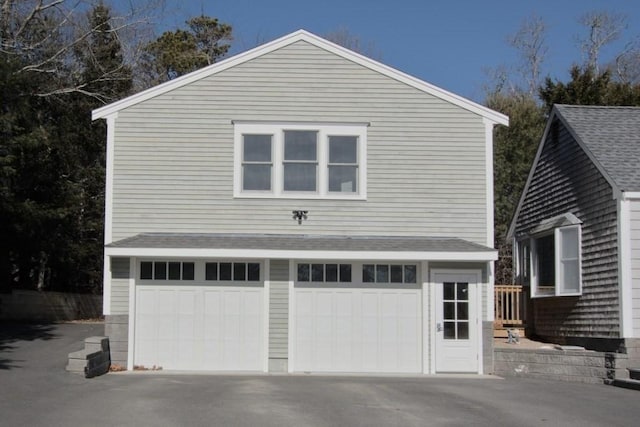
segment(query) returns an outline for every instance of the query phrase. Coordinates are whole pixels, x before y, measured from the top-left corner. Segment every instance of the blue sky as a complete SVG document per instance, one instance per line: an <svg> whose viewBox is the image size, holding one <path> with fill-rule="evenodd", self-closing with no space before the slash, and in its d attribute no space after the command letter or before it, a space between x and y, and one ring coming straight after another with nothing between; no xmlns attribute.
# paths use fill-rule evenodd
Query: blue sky
<svg viewBox="0 0 640 427"><path fill-rule="evenodd" d="M575 37L586 32L577 20L583 13L599 10L626 14L628 27L621 40L602 52L601 59L609 59L633 37L640 37L640 1L635 0L353 0L167 0L165 17L158 27L159 31L181 27L187 18L203 13L232 25L235 37L232 53L236 53L302 28L319 35L343 28L357 36L365 43L372 43L380 54L382 62L440 87L476 101L483 101L483 84L489 81L485 69L503 64L511 65L516 62L515 50L508 45L507 38L517 31L524 19L534 14L542 17L548 26L547 39L549 49L543 73L566 81L570 64L582 61Z"/></svg>

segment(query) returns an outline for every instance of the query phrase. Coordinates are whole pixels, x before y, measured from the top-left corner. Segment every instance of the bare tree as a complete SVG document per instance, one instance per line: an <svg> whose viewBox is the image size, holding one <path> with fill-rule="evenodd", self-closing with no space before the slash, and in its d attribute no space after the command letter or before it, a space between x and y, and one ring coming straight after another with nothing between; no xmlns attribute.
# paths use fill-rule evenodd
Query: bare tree
<svg viewBox="0 0 640 427"><path fill-rule="evenodd" d="M585 58L585 67L594 71L594 75L599 75L599 62L601 49L605 46L619 39L622 33L627 27L627 18L624 14L620 14L604 11L596 11L586 13L579 18L578 22L587 28L587 35L583 37L578 37L579 45Z"/></svg>
<svg viewBox="0 0 640 427"><path fill-rule="evenodd" d="M365 42L358 36L352 33L345 27L341 27L324 35L324 38L336 44L373 59L380 61L382 57L380 50L376 47L375 43L369 41Z"/></svg>
<svg viewBox="0 0 640 427"><path fill-rule="evenodd" d="M616 56L615 61L610 66L612 73L617 79L623 83L634 84L640 84L640 38L636 38L635 40L627 44L622 52Z"/></svg>
<svg viewBox="0 0 640 427"><path fill-rule="evenodd" d="M525 81L528 94L534 97L541 82L542 65L546 57L548 51L548 47L546 43L546 35L547 27L541 16L533 15L524 20L516 33L509 37L509 44L517 50L520 57L519 71Z"/></svg>

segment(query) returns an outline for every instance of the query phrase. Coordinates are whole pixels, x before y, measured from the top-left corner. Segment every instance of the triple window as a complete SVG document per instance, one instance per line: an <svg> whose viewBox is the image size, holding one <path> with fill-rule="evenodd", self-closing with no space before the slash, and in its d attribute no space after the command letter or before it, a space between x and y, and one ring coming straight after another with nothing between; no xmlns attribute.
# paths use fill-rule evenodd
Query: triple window
<svg viewBox="0 0 640 427"><path fill-rule="evenodd" d="M320 198L324 197L345 198L364 198L366 194L366 125L304 125L298 124L282 125L247 123L235 123L235 176L234 193L236 197L261 197Z"/></svg>

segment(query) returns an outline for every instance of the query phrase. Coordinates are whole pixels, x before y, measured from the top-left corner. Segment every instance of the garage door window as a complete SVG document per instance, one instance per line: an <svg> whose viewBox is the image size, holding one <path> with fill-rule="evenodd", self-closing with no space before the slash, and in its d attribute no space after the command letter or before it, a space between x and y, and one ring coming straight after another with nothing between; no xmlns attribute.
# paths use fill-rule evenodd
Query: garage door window
<svg viewBox="0 0 640 427"><path fill-rule="evenodd" d="M352 281L352 268L351 264L312 264L302 263L298 265L297 281L302 282L317 282L338 283L336 282L349 283Z"/></svg>
<svg viewBox="0 0 640 427"><path fill-rule="evenodd" d="M205 279L208 281L247 281L254 282L260 280L260 263L229 262L207 262L205 265Z"/></svg>
<svg viewBox="0 0 640 427"><path fill-rule="evenodd" d="M408 264L404 265L398 264L364 264L362 271L363 282L368 283L394 283L415 284L417 267L415 264Z"/></svg>
<svg viewBox="0 0 640 427"><path fill-rule="evenodd" d="M146 261L140 263L140 280L194 280L194 262L162 261Z"/></svg>

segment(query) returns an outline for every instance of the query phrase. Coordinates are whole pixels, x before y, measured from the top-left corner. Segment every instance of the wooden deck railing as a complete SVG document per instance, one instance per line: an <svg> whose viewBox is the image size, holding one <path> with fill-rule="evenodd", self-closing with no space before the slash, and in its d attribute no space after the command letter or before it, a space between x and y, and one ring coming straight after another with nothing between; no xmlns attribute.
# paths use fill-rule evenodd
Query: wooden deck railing
<svg viewBox="0 0 640 427"><path fill-rule="evenodd" d="M495 317L494 328L517 327L524 327L526 318L526 294L521 285L495 285Z"/></svg>

